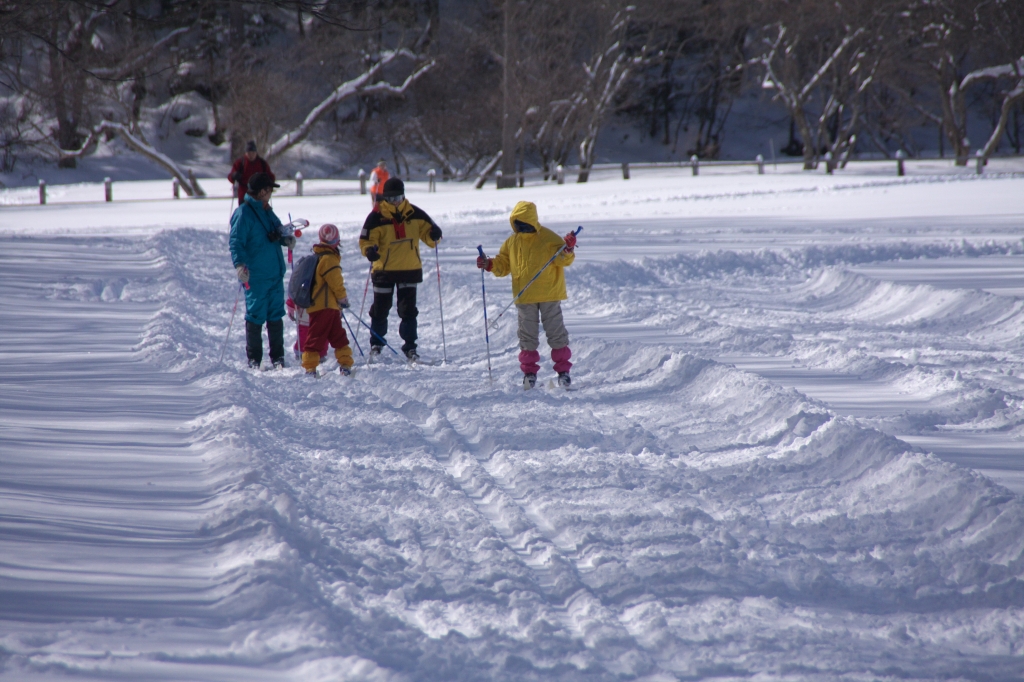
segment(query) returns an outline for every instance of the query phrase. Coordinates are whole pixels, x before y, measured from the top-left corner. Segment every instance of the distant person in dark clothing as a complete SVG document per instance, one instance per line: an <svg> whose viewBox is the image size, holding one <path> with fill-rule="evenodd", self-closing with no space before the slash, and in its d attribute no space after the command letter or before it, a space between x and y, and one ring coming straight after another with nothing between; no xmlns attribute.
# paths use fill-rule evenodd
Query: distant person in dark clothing
<svg viewBox="0 0 1024 682"><path fill-rule="evenodd" d="M235 161L227 178L234 186L235 193L240 207L243 203L248 189L248 184L253 175L257 173L263 173L267 175L272 183L276 183L276 178L267 161L258 155L255 140L250 140L246 145L245 155Z"/></svg>

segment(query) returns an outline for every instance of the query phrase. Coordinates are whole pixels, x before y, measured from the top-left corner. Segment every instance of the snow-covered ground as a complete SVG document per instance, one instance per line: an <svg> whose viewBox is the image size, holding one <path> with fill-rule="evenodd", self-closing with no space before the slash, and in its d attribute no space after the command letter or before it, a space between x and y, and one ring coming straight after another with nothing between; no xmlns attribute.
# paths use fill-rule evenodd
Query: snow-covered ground
<svg viewBox="0 0 1024 682"><path fill-rule="evenodd" d="M783 167L760 177L747 170L637 172L629 183L607 172L590 183L496 191L442 184L435 195L412 183L407 193L446 229L440 252L448 364L433 366L389 362L312 382L296 368L258 374L245 369L241 325L234 324L224 364L218 362L236 287L227 252L228 198L170 200L169 182L117 183L114 204L101 204L102 186L50 187L50 205L32 206L32 189L0 192L0 676L5 679L246 680L731 680L1024 679L1024 342L1024 166L1004 159L981 177L937 163L896 179L889 163L828 176ZM521 198L537 202L544 223L561 231L584 225L565 308L575 360L573 392L519 389L514 323L490 335L495 382L488 383L476 244L493 253L508 232L507 211ZM275 201L277 213L340 225L348 286L358 307L366 270L354 242L369 203L349 182L344 194L294 197L285 186ZM420 292L421 350L429 360L442 357L434 258L425 251L428 272ZM491 316L510 299L508 280L485 279ZM226 196L226 181L205 180L206 190Z"/></svg>

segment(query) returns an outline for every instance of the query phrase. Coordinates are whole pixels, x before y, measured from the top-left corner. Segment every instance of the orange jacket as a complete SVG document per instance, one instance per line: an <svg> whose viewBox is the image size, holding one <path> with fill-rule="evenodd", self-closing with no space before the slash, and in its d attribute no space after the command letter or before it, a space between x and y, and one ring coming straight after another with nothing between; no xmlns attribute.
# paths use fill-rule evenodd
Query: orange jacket
<svg viewBox="0 0 1024 682"><path fill-rule="evenodd" d="M373 183L370 190L371 194L375 197L379 196L383 191L384 184L390 177L388 170L377 167L374 170L371 175L371 182Z"/></svg>

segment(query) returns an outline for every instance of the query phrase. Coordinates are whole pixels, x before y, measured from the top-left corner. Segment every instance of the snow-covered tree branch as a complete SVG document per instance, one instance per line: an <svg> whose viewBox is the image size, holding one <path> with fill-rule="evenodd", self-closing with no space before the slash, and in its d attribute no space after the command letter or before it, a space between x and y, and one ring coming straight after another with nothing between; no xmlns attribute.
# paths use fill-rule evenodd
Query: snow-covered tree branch
<svg viewBox="0 0 1024 682"><path fill-rule="evenodd" d="M400 49L383 52L373 59L371 65L360 75L341 84L310 111L300 125L282 135L271 144L266 154L267 160L273 160L306 138L318 121L344 101L355 96L372 94L402 95L409 86L434 66L435 62L431 60L421 65L405 79L401 85L393 85L387 82L372 82L386 66L400 57L417 62L424 58L407 49Z"/></svg>
<svg viewBox="0 0 1024 682"><path fill-rule="evenodd" d="M969 73L961 83L961 89L965 89L969 84L984 80L997 80L1003 78L1010 78L1014 84L1011 88L1003 93L999 119L989 139L981 151L983 158L988 159L997 148L1006 128L1013 106L1024 97L1024 55L1012 63L980 69Z"/></svg>
<svg viewBox="0 0 1024 682"><path fill-rule="evenodd" d="M92 129L80 148L76 150L59 149L61 158L78 158L85 154L99 136L105 133L114 133L119 134L130 148L157 163L175 177L188 196L204 197L205 193L196 181L181 169L171 158L157 150L139 135L135 134L125 124L103 120Z"/></svg>

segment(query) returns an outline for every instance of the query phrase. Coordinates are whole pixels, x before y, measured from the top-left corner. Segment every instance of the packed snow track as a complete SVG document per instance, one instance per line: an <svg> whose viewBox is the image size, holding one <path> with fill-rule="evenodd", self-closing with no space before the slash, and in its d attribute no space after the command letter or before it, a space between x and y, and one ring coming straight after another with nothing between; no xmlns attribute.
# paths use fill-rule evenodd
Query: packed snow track
<svg viewBox="0 0 1024 682"><path fill-rule="evenodd" d="M446 228L441 255L448 363L413 365L386 359L343 379L329 359L325 378L310 381L294 361L283 372L247 370L237 318L223 363L217 363L236 288L217 204L208 222L121 235L0 233L0 598L0 677L5 679L258 680L729 680L1024 679L1024 504L1019 489L1024 307L1010 284L994 294L934 275L943 268L999 262L1018 276L1020 211L973 221L973 235L954 222L863 221L858 239L854 222L759 221L760 243L744 243L754 224L730 217L587 222L568 281L575 391L553 389L547 357L537 390L519 386L514 323L503 323L490 337L495 381L489 383L475 245L495 251L508 223L428 209ZM429 276L419 292L421 352L429 361L442 356L436 279ZM366 268L353 249L358 219L341 220L347 283L357 310ZM486 279L493 310L509 301L508 281ZM933 278L886 270L903 261L934 264ZM567 230L575 221L563 213L544 222Z"/></svg>

